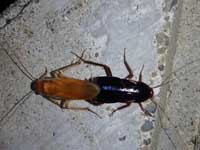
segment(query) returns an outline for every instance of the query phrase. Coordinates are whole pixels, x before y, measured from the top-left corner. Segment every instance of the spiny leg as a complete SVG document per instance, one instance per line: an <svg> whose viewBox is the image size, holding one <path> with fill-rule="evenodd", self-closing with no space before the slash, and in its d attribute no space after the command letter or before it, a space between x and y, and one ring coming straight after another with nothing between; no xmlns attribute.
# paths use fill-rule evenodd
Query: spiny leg
<svg viewBox="0 0 200 150"><path fill-rule="evenodd" d="M141 103L139 103L139 105L141 109L145 114L146 115L153 117L153 115L151 113L144 109Z"/></svg>
<svg viewBox="0 0 200 150"><path fill-rule="evenodd" d="M144 65L143 65L139 75L139 82L142 82L142 74L144 67Z"/></svg>
<svg viewBox="0 0 200 150"><path fill-rule="evenodd" d="M42 78L46 77L48 70L47 72L47 67L45 67L45 72L38 78L40 79L44 79Z"/></svg>
<svg viewBox="0 0 200 150"><path fill-rule="evenodd" d="M47 97L46 95L45 98L54 104L60 107L61 103L61 100L59 100Z"/></svg>
<svg viewBox="0 0 200 150"><path fill-rule="evenodd" d="M86 60L76 54L77 53L72 52L71 53L77 57L84 62L84 63L89 64L96 66L103 67L103 68L105 71L106 75L111 77L112 75L112 73L110 67L104 64L98 63L91 61Z"/></svg>
<svg viewBox="0 0 200 150"><path fill-rule="evenodd" d="M127 79L131 79L133 77L133 73L127 61L126 60L126 48L124 48L124 63L129 74L124 78Z"/></svg>
<svg viewBox="0 0 200 150"><path fill-rule="evenodd" d="M112 112L109 116L112 116L116 111L121 110L130 106L131 104L132 103L128 102L126 104L121 106L114 110Z"/></svg>
<svg viewBox="0 0 200 150"><path fill-rule="evenodd" d="M63 100L62 102L61 100L61 105L59 106L63 109L67 109L76 110L84 111L88 111L94 114L100 118L102 117L95 112L89 108L87 107L72 107L74 106L70 107L72 106L69 107L69 102L71 101L67 101Z"/></svg>
<svg viewBox="0 0 200 150"><path fill-rule="evenodd" d="M61 72L63 72L70 68L80 64L82 62L79 60L75 62L63 67L57 69L50 72L51 76L54 77L63 76ZM38 78L40 79L44 79L42 78L46 77L47 73L47 67L45 67L45 72ZM82 57L83 57L84 51L83 52L81 56Z"/></svg>
<svg viewBox="0 0 200 150"><path fill-rule="evenodd" d="M76 66L80 64L82 62L79 60L75 62L63 67L57 69L50 72L51 76L54 77L62 76L62 73L60 73L66 71L66 70Z"/></svg>
<svg viewBox="0 0 200 150"><path fill-rule="evenodd" d="M93 100L86 100L87 102L95 106L99 106L103 104L104 104L104 103Z"/></svg>
<svg viewBox="0 0 200 150"><path fill-rule="evenodd" d="M58 106L62 109L68 109L75 110L88 111L94 114L100 118L102 117L95 112L90 109L91 108L85 107L69 107L70 100L59 100L47 97L44 97L54 104Z"/></svg>

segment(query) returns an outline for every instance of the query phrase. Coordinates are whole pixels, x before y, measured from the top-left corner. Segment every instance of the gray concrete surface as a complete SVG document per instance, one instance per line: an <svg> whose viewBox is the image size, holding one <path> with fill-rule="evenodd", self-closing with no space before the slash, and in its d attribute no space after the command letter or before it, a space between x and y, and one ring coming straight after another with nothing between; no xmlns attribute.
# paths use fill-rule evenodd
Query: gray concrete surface
<svg viewBox="0 0 200 150"><path fill-rule="evenodd" d="M166 77L174 72L173 76L172 78L176 79L169 85L161 88L160 96L161 100L161 105L165 106L166 113L165 114L161 113L161 118L157 117L156 128L153 138L152 143L153 143L151 149L166 150L200 150L199 141L199 136L200 114L199 107L200 96L199 91L200 85L199 75L200 77L199 68L200 60L199 40L199 36L200 28L199 23L200 19L199 18L200 2L197 0L195 1L179 0L177 4L176 9L172 9L175 13L173 22L169 23L170 34L169 38L169 42L168 46L166 45L168 52L166 56L167 60L166 65L166 71L164 75ZM165 129L160 128L160 123L161 119L163 126ZM166 119L166 115L170 117L170 122ZM165 10L169 10L169 6L165 5L167 6Z"/></svg>
<svg viewBox="0 0 200 150"><path fill-rule="evenodd" d="M1 46L0 57L0 83L0 93L1 95L0 108L1 117L26 93L30 90L30 80L26 78L10 60L2 49L7 49L11 55L21 61L32 74L37 77L43 73L46 66L50 71L70 63L75 57L70 54L70 50L79 53L84 49L87 49L86 58L107 64L112 68L114 76L124 77L127 75L122 58L124 48L127 48L127 59L134 72L134 79L137 79L141 66L145 65L143 76L144 82L152 85L156 85L160 83L164 68L171 65L167 65L167 58L168 47L165 45L174 45L168 42L171 29L169 26L173 16L173 12L177 4L174 0L165 2L161 0L145 0L141 1L119 0L114 1L108 0L99 1L87 0L40 0L24 1L15 4L0 17L0 42ZM152 130L153 128L154 119L143 115L137 104L134 104L130 107L117 113L112 118L107 115L120 104L105 105L98 107L92 106L81 101L73 105L87 106L99 113L104 118L100 119L88 112L63 111L59 108L40 96L33 95L23 104L1 124L0 133L0 149L7 150L41 149L44 150L54 149L63 150L101 150L105 149L120 150L132 150L141 149L145 150L150 148ZM66 73L66 75L82 79L94 76L104 75L103 71L94 67L83 65ZM159 99L159 89L155 89L155 100ZM151 110L151 104L146 107ZM157 133L163 130L158 128ZM177 41L172 38L171 42Z"/></svg>

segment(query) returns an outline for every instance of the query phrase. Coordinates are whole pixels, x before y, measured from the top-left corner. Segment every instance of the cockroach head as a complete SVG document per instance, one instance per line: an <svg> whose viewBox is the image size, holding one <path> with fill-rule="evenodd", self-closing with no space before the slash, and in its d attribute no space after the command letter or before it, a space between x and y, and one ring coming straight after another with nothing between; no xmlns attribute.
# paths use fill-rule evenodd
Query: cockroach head
<svg viewBox="0 0 200 150"><path fill-rule="evenodd" d="M38 79L37 79L33 81L32 81L30 86L32 91L36 92L34 93L37 94L38 94L37 89L37 83Z"/></svg>

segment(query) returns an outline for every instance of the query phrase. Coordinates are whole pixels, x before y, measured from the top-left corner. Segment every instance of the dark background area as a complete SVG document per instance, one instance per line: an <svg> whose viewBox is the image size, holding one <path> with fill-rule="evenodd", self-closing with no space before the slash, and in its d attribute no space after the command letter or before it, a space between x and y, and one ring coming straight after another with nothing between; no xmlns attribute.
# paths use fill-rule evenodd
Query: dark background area
<svg viewBox="0 0 200 150"><path fill-rule="evenodd" d="M2 13L6 8L10 6L10 4L14 3L14 2L18 0L0 0L0 13Z"/></svg>

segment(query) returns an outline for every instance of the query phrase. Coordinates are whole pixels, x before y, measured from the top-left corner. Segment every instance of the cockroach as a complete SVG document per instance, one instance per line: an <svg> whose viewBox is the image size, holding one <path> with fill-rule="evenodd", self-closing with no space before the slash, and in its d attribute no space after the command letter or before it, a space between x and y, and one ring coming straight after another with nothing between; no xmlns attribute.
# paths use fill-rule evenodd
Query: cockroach
<svg viewBox="0 0 200 150"><path fill-rule="evenodd" d="M124 64L129 74L124 78L120 78L113 76L110 67L104 64L98 63L92 61L86 60L83 58L85 50L83 51L81 56L80 56L73 52L70 52L74 55L79 59L75 62L50 72L50 77L47 76L47 68L45 68L45 72L37 79L33 77L20 61L21 68L8 52L5 48L4 50L5 52L14 64L18 67L21 72L32 81L30 85L31 91L24 96L4 115L0 121L1 123L15 108L15 107L27 99L33 92L37 95L40 95L48 100L62 109L68 109L77 110L88 111L96 115L101 118L96 112L87 107L72 107L68 105L73 100L84 100L93 105L97 106L108 103L121 103L125 104L121 106L112 111L111 116L116 112L123 109L129 107L133 103L138 103L141 109L145 115L152 116L151 113L144 109L142 103L150 99L157 107L157 103L153 99L154 93L153 89L169 83L174 79L163 82L159 85L152 87L142 81L142 72L144 68L144 64L139 74L138 81L132 79L133 73L126 59L126 49L124 49L124 53L123 58ZM81 64L81 62L103 68L107 76L98 76L83 80L67 77L63 73L63 72L77 65Z"/></svg>
<svg viewBox="0 0 200 150"><path fill-rule="evenodd" d="M84 50L81 56L78 56L75 52L70 52L78 58L78 61L75 62L63 67L50 72L50 77L47 76L47 68L45 71L37 80L25 69L21 62L22 69L15 61L7 51L8 50L4 50L9 57L26 76L32 81L30 86L31 90L27 95L31 95L33 92L38 95L40 95L58 106L62 109L68 109L88 111L93 113L100 117L96 112L87 107L73 107L69 106L70 101L75 100L84 100L91 104L96 106L101 105L107 103L123 103L125 104L112 111L111 116L117 111L129 107L133 103L138 103L142 111L147 115L152 116L148 111L143 108L142 103L143 102L149 99L153 100L154 93L152 88L142 81L142 73L144 66L144 64L140 72L138 81L132 80L133 73L129 65L126 60L126 49L124 49L124 64L129 74L124 78L114 77L109 66L91 61L86 60L83 58ZM101 67L105 70L106 76L102 76L94 77L84 80L67 77L62 73L70 68L80 64L82 62L92 65L96 66ZM21 101L25 99L24 96L17 104ZM7 113L0 122L9 114ZM14 109L14 105L10 112Z"/></svg>
<svg viewBox="0 0 200 150"><path fill-rule="evenodd" d="M116 112L123 109L129 107L133 103L138 103L141 109L145 115L152 116L152 114L143 108L142 102L146 102L149 98L156 106L158 105L164 113L164 111L161 106L153 100L154 94L153 89L165 85L174 80L166 80L157 86L151 87L147 84L142 81L142 73L144 68L144 64L139 74L139 80L132 80L133 73L126 59L126 49L124 49L124 53L123 58L124 64L128 72L127 76L123 78L113 76L110 67L104 64L98 63L84 59L84 50L80 56L73 52L70 52L74 55L79 59L75 62L50 72L50 77L47 76L47 70L45 67L45 72L37 79L34 78L23 65L20 61L21 68L18 64L11 56L5 48L4 50L5 52L11 60L21 71L27 77L32 81L30 85L31 91L24 96L1 118L0 123L19 105L27 99L30 95L34 93L40 95L48 100L62 109L70 109L77 110L88 111L96 115L101 118L96 112L87 107L73 107L68 104L73 100L84 100L93 105L97 106L108 103L122 103L123 105L113 110L110 116ZM81 64L81 62L95 66L103 68L107 76L100 76L94 77L84 80L77 79L64 76L63 72L77 65ZM170 122L169 117L165 115ZM172 142L170 138L169 136L170 141Z"/></svg>

